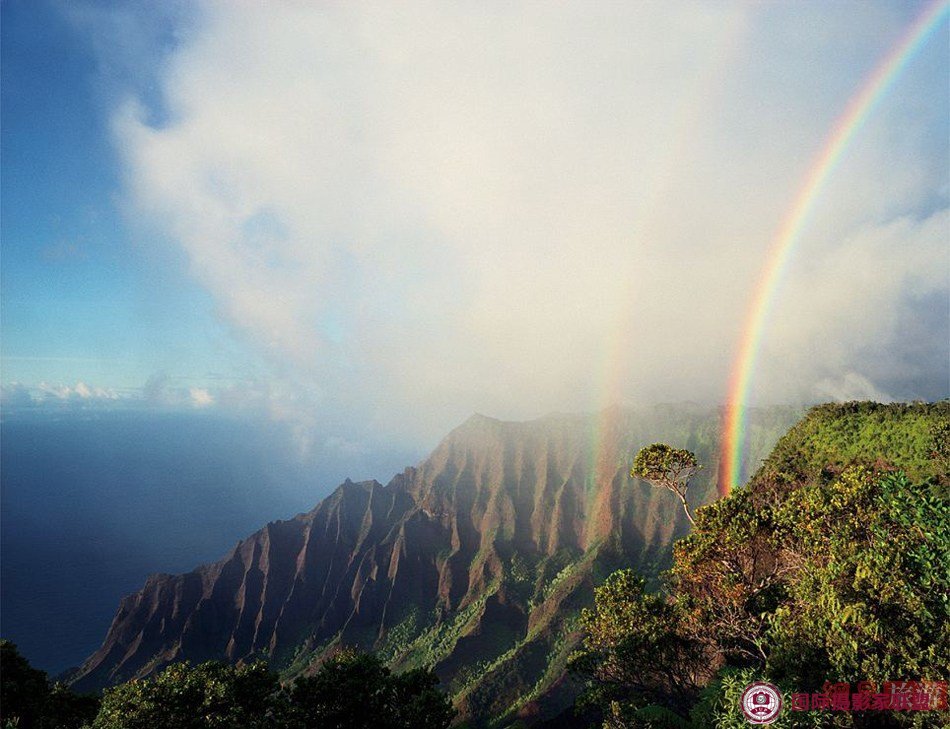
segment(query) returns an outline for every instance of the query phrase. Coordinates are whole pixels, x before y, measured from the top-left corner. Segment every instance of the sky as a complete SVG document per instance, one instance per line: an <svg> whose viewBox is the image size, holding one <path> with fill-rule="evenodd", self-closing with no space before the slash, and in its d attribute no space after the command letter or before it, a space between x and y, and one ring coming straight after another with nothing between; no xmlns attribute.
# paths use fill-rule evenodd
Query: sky
<svg viewBox="0 0 950 729"><path fill-rule="evenodd" d="M473 412L521 420L556 411L592 411L613 403L723 402L746 315L775 234L849 100L927 4L910 2L756 3L124 3L5 0L2 5L1 379L5 408L136 407L229 411L286 423L301 446L377 441L427 447ZM832 399L938 399L950 395L949 31L945 20L909 63L848 146L807 221L776 295L751 388L754 403L814 402Z"/></svg>

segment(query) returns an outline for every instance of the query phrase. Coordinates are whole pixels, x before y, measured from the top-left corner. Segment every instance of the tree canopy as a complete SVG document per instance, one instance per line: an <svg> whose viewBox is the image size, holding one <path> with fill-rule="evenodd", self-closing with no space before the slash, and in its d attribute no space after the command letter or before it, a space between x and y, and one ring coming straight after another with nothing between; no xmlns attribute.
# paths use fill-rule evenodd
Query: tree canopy
<svg viewBox="0 0 950 729"><path fill-rule="evenodd" d="M421 668L394 675L377 656L344 649L323 663L313 675L298 678L284 687L263 661L238 666L212 661L193 666L186 662L171 664L151 677L133 680L105 690L102 699L77 695L61 684L50 684L44 672L32 668L11 642L0 640L0 729L230 729L446 729L457 714L447 696L437 689L438 679L431 670Z"/></svg>
<svg viewBox="0 0 950 729"><path fill-rule="evenodd" d="M105 691L101 708L93 724L93 729L150 729L154 727L175 727L179 729L224 729L276 727L274 712L279 680L262 662L237 667L218 662L206 662L194 667L184 662L170 665L152 678L133 680Z"/></svg>
<svg viewBox="0 0 950 729"><path fill-rule="evenodd" d="M630 472L631 477L640 478L655 486L668 489L679 498L688 519L692 524L694 520L689 510L686 498L690 479L700 467L694 454L688 450L674 448L664 443L655 443L640 450L637 454Z"/></svg>
<svg viewBox="0 0 950 729"><path fill-rule="evenodd" d="M456 715L449 699L437 689L438 680L429 669L418 669L395 675L375 656L345 649L323 663L314 675L297 678L292 684L282 687L263 661L237 667L218 662L209 662L194 666L184 663L173 664L151 678L130 681L105 692L101 708L92 729L149 729L162 726L180 729L394 729L445 729Z"/></svg>
<svg viewBox="0 0 950 729"><path fill-rule="evenodd" d="M376 656L349 651L343 651L325 662L315 675L297 679L289 690L284 725L289 729L307 729L318 726L330 729L412 729L416 728L437 729L449 726L456 713L448 698L436 688L438 680L430 669L416 669L394 675Z"/></svg>

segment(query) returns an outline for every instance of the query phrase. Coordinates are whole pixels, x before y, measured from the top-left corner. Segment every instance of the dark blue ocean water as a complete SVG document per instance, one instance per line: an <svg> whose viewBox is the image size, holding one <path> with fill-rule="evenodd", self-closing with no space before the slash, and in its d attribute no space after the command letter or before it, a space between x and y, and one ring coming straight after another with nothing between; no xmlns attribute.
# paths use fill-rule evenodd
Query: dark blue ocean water
<svg viewBox="0 0 950 729"><path fill-rule="evenodd" d="M200 413L108 411L49 414L28 412L6 416L0 426L0 635L14 641L33 665L54 674L78 664L100 645L121 597L138 589L151 572L186 572L201 563L220 558L239 540L271 521L308 510L347 476L357 479L374 477L384 482L395 472L418 458L416 453L325 449L304 459L284 429L267 424Z"/></svg>

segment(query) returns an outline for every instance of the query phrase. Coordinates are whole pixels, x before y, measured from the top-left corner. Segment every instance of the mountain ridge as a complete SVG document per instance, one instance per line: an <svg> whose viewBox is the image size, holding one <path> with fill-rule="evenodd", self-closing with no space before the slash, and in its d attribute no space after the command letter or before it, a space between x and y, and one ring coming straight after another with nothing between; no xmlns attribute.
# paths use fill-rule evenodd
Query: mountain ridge
<svg viewBox="0 0 950 729"><path fill-rule="evenodd" d="M235 662L264 657L290 676L311 670L335 647L346 644L381 652L396 669L432 663L465 715L479 721L517 713L529 717L540 712L548 688L562 679L566 655L577 640L572 620L590 600L594 584L613 568L633 564L653 574L668 561L670 544L688 528L680 510L658 490L628 479L626 459L635 448L661 438L690 447L714 467L718 454L719 410L686 407L643 410L611 409L593 416L557 414L518 424L475 414L450 432L422 462L395 475L385 486L374 480L345 482L308 512L271 523L241 541L218 562L202 565L183 575L151 575L141 590L123 599L103 644L71 678L76 689L92 689L148 674L173 661L220 659ZM696 504L714 499L716 468L710 467L694 486ZM772 418L785 427L761 426L777 439L798 414L790 410Z"/></svg>

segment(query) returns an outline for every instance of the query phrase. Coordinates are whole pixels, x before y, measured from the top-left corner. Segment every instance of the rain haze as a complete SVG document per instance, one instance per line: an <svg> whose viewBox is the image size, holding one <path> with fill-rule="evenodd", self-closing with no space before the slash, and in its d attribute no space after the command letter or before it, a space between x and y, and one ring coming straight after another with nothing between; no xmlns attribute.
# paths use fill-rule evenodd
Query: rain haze
<svg viewBox="0 0 950 729"><path fill-rule="evenodd" d="M86 66L74 104L105 154L94 161L107 193L85 204L121 226L99 266L99 242L58 209L59 240L24 234L23 212L10 211L6 223L5 356L125 357L92 369L5 361L6 386L140 387L157 372L185 379L196 407L266 398L271 415L307 421L358 420L371 432L427 445L472 411L523 419L554 410L591 410L611 402L722 401L742 326L773 236L850 98L923 7L907 3L768 4L502 5L425 4L263 5L200 3L129 6L89 3L48 6ZM863 397L936 398L946 395L948 376L947 67L942 28L915 56L857 133L814 208L780 285L755 380L755 398L761 402ZM134 285L103 297L92 322L48 322L43 341L30 328L22 296L87 298L115 269ZM169 339L182 353L171 362L146 344L118 347L108 336L78 337L57 329L97 325ZM20 129L19 84L8 90L6 144L30 147L52 122ZM88 274L70 290L41 291L42 269L81 265ZM232 379L225 387L210 378L209 370ZM28 14L24 4L13 3L9 15ZM23 152L6 165L17 176ZM8 55L34 53L17 45Z"/></svg>

